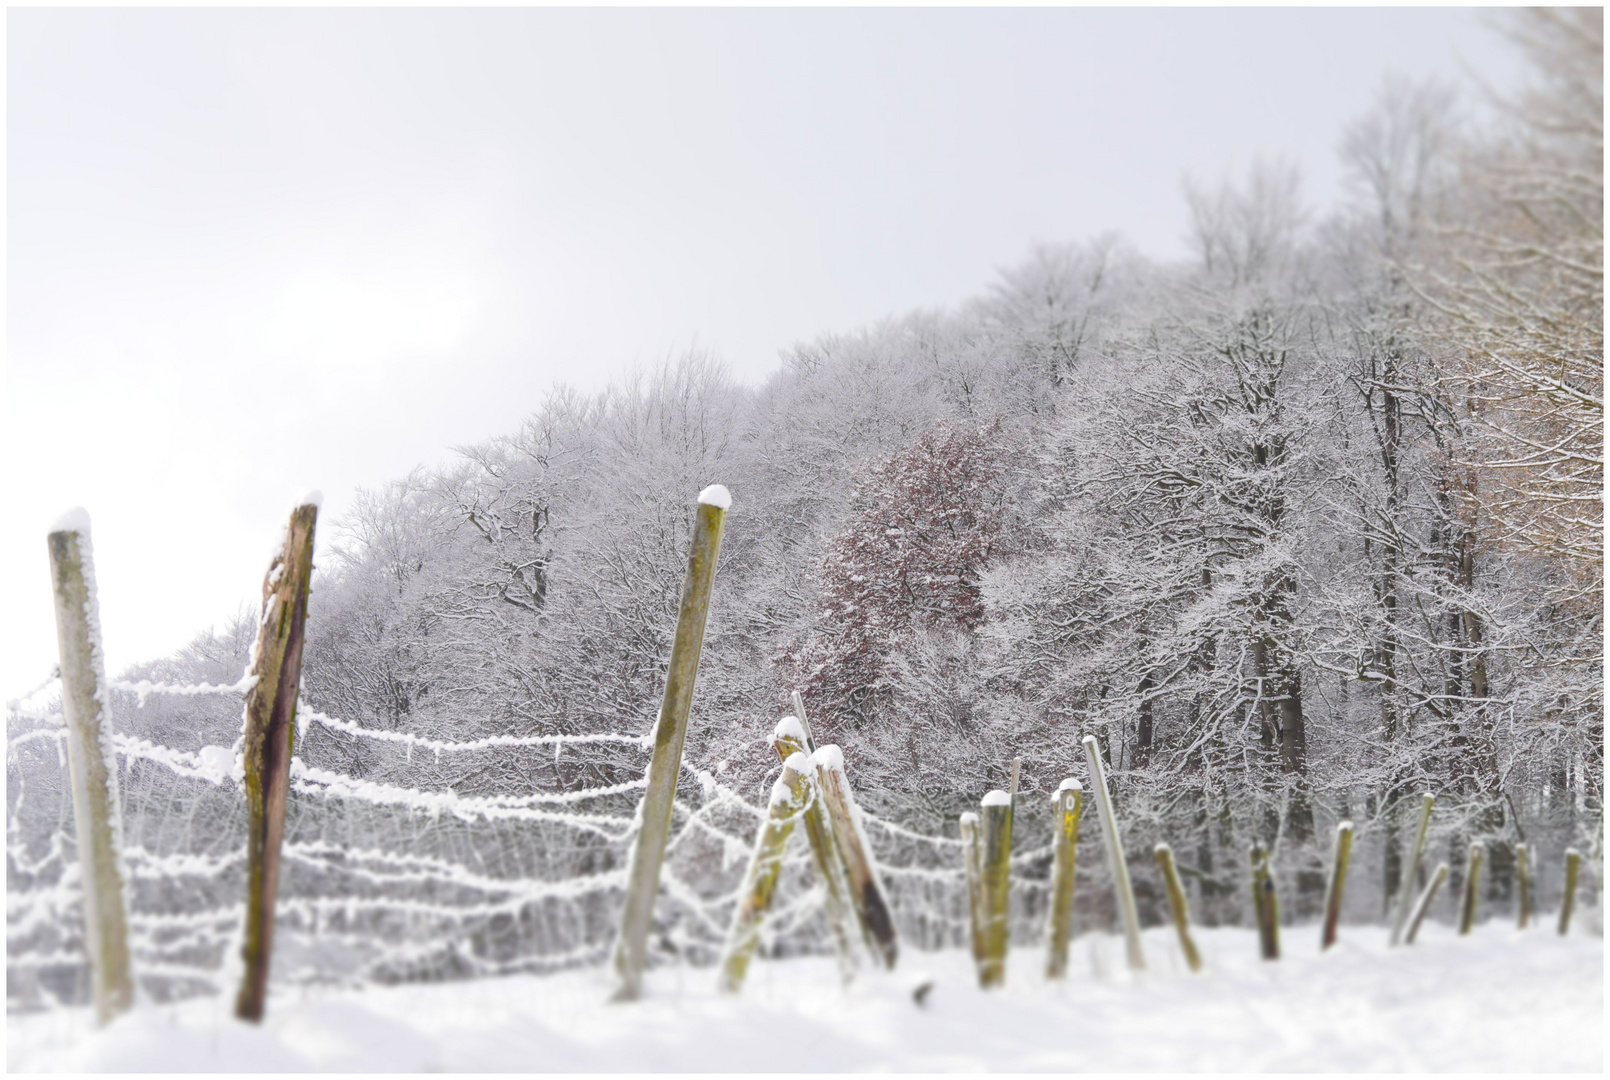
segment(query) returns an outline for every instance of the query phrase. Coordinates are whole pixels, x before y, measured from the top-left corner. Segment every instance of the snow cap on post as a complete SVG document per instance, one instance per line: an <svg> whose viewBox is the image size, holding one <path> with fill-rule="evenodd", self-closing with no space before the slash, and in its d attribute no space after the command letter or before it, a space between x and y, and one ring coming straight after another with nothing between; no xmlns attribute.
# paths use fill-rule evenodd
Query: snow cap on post
<svg viewBox="0 0 1610 1080"><path fill-rule="evenodd" d="M729 490L722 484L711 484L700 492L697 500L699 504L713 506L723 511L730 510L731 496Z"/></svg>
<svg viewBox="0 0 1610 1080"><path fill-rule="evenodd" d="M321 490L314 489L306 492L293 503L292 509L298 508L302 506L312 506L316 508L322 508L322 503L323 495Z"/></svg>
<svg viewBox="0 0 1610 1080"><path fill-rule="evenodd" d="M1007 806L1011 804L1011 799L1007 792L997 789L989 792L982 798L981 805L986 806Z"/></svg>
<svg viewBox="0 0 1610 1080"><path fill-rule="evenodd" d="M1075 778L1070 777L1062 780L1057 789L1057 795L1066 790L1083 791L1081 782Z"/></svg>
<svg viewBox="0 0 1610 1080"><path fill-rule="evenodd" d="M796 740L801 746L806 745L806 739L804 729L798 718L793 715L785 715L777 723L774 729L774 741L780 741L786 739Z"/></svg>
<svg viewBox="0 0 1610 1080"><path fill-rule="evenodd" d="M784 768L790 770L800 775L808 775L812 770L812 763L810 758L802 752L794 752L784 763Z"/></svg>
<svg viewBox="0 0 1610 1080"><path fill-rule="evenodd" d="M828 744L817 748L812 757L813 762L819 767L825 770L835 770L842 771L844 767L843 753L837 744Z"/></svg>
<svg viewBox="0 0 1610 1080"><path fill-rule="evenodd" d="M83 506L75 506L63 512L50 527L47 531L51 533L62 532L71 532L86 536L90 534L90 517L88 512Z"/></svg>

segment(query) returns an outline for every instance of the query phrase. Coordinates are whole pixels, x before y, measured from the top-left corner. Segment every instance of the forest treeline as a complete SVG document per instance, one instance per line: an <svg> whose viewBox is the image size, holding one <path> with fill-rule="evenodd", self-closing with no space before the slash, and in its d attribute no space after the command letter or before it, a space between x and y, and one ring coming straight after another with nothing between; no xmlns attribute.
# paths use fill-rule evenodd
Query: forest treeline
<svg viewBox="0 0 1610 1080"><path fill-rule="evenodd" d="M802 690L820 740L841 743L858 788L878 811L937 832L1023 758L1024 790L1048 792L1081 770L1079 736L1095 733L1110 762L1136 845L1167 835L1209 907L1257 839L1275 843L1310 895L1333 821L1348 815L1380 838L1379 893L1397 889L1398 842L1426 789L1438 791L1452 846L1489 839L1495 889L1505 889L1509 844L1530 837L1600 851L1603 782L1602 309L1602 10L1520 12L1506 30L1529 62L1530 88L1506 101L1467 100L1445 87L1394 80L1339 138L1347 195L1324 213L1304 205L1294 170L1267 162L1220 184L1187 184L1192 258L1153 262L1114 236L1036 248L974 301L796 345L761 386L741 385L710 355L689 354L594 394L556 389L516 431L459 451L452 467L419 471L359 497L316 577L303 691L312 707L365 725L459 740L494 733L646 731L661 696L696 491L720 481L734 497L687 745L689 760L759 792L777 766L767 739L793 688ZM610 760L580 756L534 770L526 758L458 776L425 759L410 767L463 793L575 785L613 776ZM248 615L139 675L230 681L239 675L254 620ZM361 744L320 728L303 745L358 775L374 768ZM185 702L152 723L228 746L227 716L209 734Z"/></svg>

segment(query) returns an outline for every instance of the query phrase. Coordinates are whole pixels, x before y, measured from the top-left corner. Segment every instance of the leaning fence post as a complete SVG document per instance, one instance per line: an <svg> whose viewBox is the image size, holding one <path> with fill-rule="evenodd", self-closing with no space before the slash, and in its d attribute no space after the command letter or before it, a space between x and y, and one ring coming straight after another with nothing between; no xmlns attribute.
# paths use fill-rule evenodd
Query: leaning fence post
<svg viewBox="0 0 1610 1080"><path fill-rule="evenodd" d="M1432 877L1420 895L1414 907L1404 938L1404 944L1413 944L1421 924L1428 912L1436 894L1449 875L1449 865L1444 862L1439 864Z"/></svg>
<svg viewBox="0 0 1610 1080"><path fill-rule="evenodd" d="M99 622L89 518L81 508L64 515L48 534L68 754L85 921L85 934L92 975L92 994L98 1023L104 1024L133 1005L133 983L128 936L120 797Z"/></svg>
<svg viewBox="0 0 1610 1080"><path fill-rule="evenodd" d="M1154 848L1154 856L1163 874L1180 944L1191 972L1199 972L1202 967L1201 958L1190 933L1189 918L1184 889L1180 879L1171 848L1165 843L1158 843Z"/></svg>
<svg viewBox="0 0 1610 1080"><path fill-rule="evenodd" d="M1581 853L1573 848L1568 848L1565 853L1565 883L1558 925L1558 935L1563 936L1567 935L1573 911L1581 864Z"/></svg>
<svg viewBox="0 0 1610 1080"><path fill-rule="evenodd" d="M1279 960L1278 913L1275 905L1276 900L1269 868L1269 854L1266 846L1260 842L1253 845L1250 851L1251 877L1251 891L1261 956L1265 960Z"/></svg>
<svg viewBox="0 0 1610 1080"><path fill-rule="evenodd" d="M759 832L729 936L722 967L721 989L728 993L738 993L760 939L761 924L771 904L782 871L785 848L796 823L811 798L809 775L813 770L804 753L794 753L785 762L781 776L772 788L767 817Z"/></svg>
<svg viewBox="0 0 1610 1080"><path fill-rule="evenodd" d="M1002 985L1005 980L1007 950L1009 939L1009 900L1013 815L1010 795L1006 791L994 790L985 795L981 804L983 862L981 880L983 956L980 972L980 985L985 988Z"/></svg>
<svg viewBox="0 0 1610 1080"><path fill-rule="evenodd" d="M263 1018L272 950L275 909L304 641L304 633L319 496L313 493L291 512L281 551L275 555L264 581L262 611L253 655L252 684L246 695L243 744L244 784L247 807L247 887L245 927L242 952L245 973L236 1001L236 1016L256 1022Z"/></svg>
<svg viewBox="0 0 1610 1080"><path fill-rule="evenodd" d="M1144 969L1145 962L1132 886L1096 738L1092 735L1084 735L1082 743L1090 769L1107 852L1125 928L1127 957L1130 968L1136 970Z"/></svg>
<svg viewBox="0 0 1610 1080"><path fill-rule="evenodd" d="M674 799L711 593L730 496L725 486L713 485L700 492L664 692L654 732L654 745L645 792L639 806L639 827L629 866L621 926L613 961L621 981L614 1000L627 1001L639 999L647 956L647 941L665 850L671 829Z"/></svg>
<svg viewBox="0 0 1610 1080"><path fill-rule="evenodd" d="M1422 794L1422 809L1415 840L1412 847L1411 857L1401 873L1397 909L1389 934L1389 946L1397 946L1400 942L1412 908L1415 881L1427 838L1430 819L1435 797L1430 791Z"/></svg>
<svg viewBox="0 0 1610 1080"><path fill-rule="evenodd" d="M1337 841L1322 933L1322 951L1331 947L1336 941L1340 912L1343 900L1354 830L1353 824L1349 821L1342 821L1337 828Z"/></svg>
<svg viewBox="0 0 1610 1080"><path fill-rule="evenodd" d="M1065 978L1071 937L1078 835L1083 802L1082 787L1077 779L1069 778L1063 780L1052 798L1055 830L1053 875L1050 908L1049 949L1047 979Z"/></svg>
<svg viewBox="0 0 1610 1080"><path fill-rule="evenodd" d="M983 904L982 863L979 838L979 818L976 813L970 811L960 814L959 825L960 836L963 847L964 865L967 883L970 941L970 948L981 984L984 977L985 947Z"/></svg>
<svg viewBox="0 0 1610 1080"><path fill-rule="evenodd" d="M1478 840L1470 845L1469 853L1458 927L1459 936L1468 935L1473 928L1478 906L1480 887L1480 879L1484 860L1485 846Z"/></svg>
<svg viewBox="0 0 1610 1080"><path fill-rule="evenodd" d="M809 801L804 814L804 823L818 873L824 885L824 913L833 934L837 948L841 979L846 983L853 979L858 963L853 936L850 931L851 914L848 903L848 887L844 868L821 792L821 784L817 769L808 757L810 741L809 732L802 719L785 715L774 729L774 746L785 764L795 754L806 755L813 797ZM803 706L795 692L796 711L803 716Z"/></svg>
<svg viewBox="0 0 1610 1080"><path fill-rule="evenodd" d="M1523 842L1517 844L1515 850L1518 885L1518 929L1527 929L1532 919L1533 905L1529 860L1530 852L1527 844Z"/></svg>
<svg viewBox="0 0 1610 1080"><path fill-rule="evenodd" d="M859 822L859 812L847 779L841 750L837 745L829 744L818 748L811 757L818 769L818 780L846 872L850 895L869 952L885 969L894 970L898 957L898 943L891 910L876 872L870 850Z"/></svg>

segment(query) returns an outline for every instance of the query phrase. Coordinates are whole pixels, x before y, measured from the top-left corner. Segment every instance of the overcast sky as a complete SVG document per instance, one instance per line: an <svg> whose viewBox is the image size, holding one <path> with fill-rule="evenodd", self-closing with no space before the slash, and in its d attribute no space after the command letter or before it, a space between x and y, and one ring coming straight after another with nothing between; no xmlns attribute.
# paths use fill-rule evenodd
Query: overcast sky
<svg viewBox="0 0 1610 1080"><path fill-rule="evenodd" d="M169 651L257 594L278 521L297 492L323 488L325 537L358 486L375 486L517 424L559 380L590 388L695 343L714 349L743 380L760 381L792 342L973 295L1032 245L1116 229L1156 257L1182 252L1181 181L1282 153L1302 164L1311 201L1328 203L1340 183L1333 150L1342 124L1366 108L1388 71L1460 81L1467 69L1505 86L1517 65L1481 15L1462 10L206 10L10 10L7 14L7 349L4 398L5 512L0 528L0 692L11 697L44 680L56 655L43 532L61 510L82 503L93 517L107 653L113 669Z"/></svg>

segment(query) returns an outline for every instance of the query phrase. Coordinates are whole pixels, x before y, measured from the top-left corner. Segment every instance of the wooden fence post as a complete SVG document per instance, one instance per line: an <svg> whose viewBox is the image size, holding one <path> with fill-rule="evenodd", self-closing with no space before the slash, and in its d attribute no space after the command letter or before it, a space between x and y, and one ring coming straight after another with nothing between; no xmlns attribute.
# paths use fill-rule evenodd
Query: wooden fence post
<svg viewBox="0 0 1610 1080"><path fill-rule="evenodd" d="M319 496L310 494L290 515L281 552L275 556L265 577L261 615L254 652L252 684L246 695L243 749L245 794L247 806L247 897L242 955L244 963L243 981L236 1000L236 1016L257 1023L263 1018L271 959L277 891L304 640L304 633Z"/></svg>
<svg viewBox="0 0 1610 1080"><path fill-rule="evenodd" d="M983 905L982 861L979 836L979 816L969 810L960 815L959 828L963 849L965 871L967 882L970 940L970 947L981 986L984 978L985 958L985 939Z"/></svg>
<svg viewBox="0 0 1610 1080"><path fill-rule="evenodd" d="M1558 924L1558 936L1567 936L1573 911L1581 864L1581 853L1573 848L1567 848L1565 854L1565 880L1564 891Z"/></svg>
<svg viewBox="0 0 1610 1080"><path fill-rule="evenodd" d="M1259 935L1260 955L1266 961L1279 960L1280 954L1278 899L1274 886L1270 864L1270 855L1266 846L1260 842L1251 848L1252 889L1255 918Z"/></svg>
<svg viewBox="0 0 1610 1080"><path fill-rule="evenodd" d="M675 795L712 588L730 496L725 486L713 485L700 492L664 693L654 731L654 744L645 793L639 805L639 826L629 865L621 927L613 960L620 982L614 1001L638 1000L647 959L647 942L663 859L671 829Z"/></svg>
<svg viewBox="0 0 1610 1080"><path fill-rule="evenodd" d="M1130 969L1139 970L1146 968L1132 886L1097 741L1093 735L1084 735L1082 743L1089 766L1115 889L1125 928L1127 958Z"/></svg>
<svg viewBox="0 0 1610 1080"><path fill-rule="evenodd" d="M1458 926L1458 932L1460 936L1469 935L1475 923L1480 891L1480 880L1484 862L1485 846L1478 840L1470 845L1468 861Z"/></svg>
<svg viewBox="0 0 1610 1080"><path fill-rule="evenodd" d="M1449 865L1444 862L1439 864L1433 875L1420 895L1414 907L1404 938L1404 944L1413 945L1420 926L1427 914L1436 894L1449 875Z"/></svg>
<svg viewBox="0 0 1610 1080"><path fill-rule="evenodd" d="M1530 852L1527 843L1521 842L1516 845L1515 853L1519 895L1518 894L1517 929L1526 930L1530 924L1533 912L1532 886L1529 862Z"/></svg>
<svg viewBox="0 0 1610 1080"><path fill-rule="evenodd" d="M738 909L735 913L722 966L721 989L727 993L737 993L741 987L750 962L759 943L761 924L771 905L782 870L785 848L796 823L811 800L809 775L813 770L804 753L794 753L785 762L780 779L773 785L768 810L768 817L761 827L746 875Z"/></svg>
<svg viewBox="0 0 1610 1080"><path fill-rule="evenodd" d="M1354 830L1353 824L1348 820L1338 824L1335 854L1322 931L1322 952L1331 947L1336 942L1340 912L1343 900Z"/></svg>
<svg viewBox="0 0 1610 1080"><path fill-rule="evenodd" d="M85 923L85 936L92 976L92 996L98 1024L104 1024L133 1005L133 980L129 948L125 874L122 862L122 825L118 777L100 631L89 517L82 509L74 509L60 519L47 536L53 589L67 746Z"/></svg>
<svg viewBox="0 0 1610 1080"><path fill-rule="evenodd" d="M815 866L824 886L824 913L834 937L838 953L841 980L846 983L852 980L858 967L855 941L850 929L849 890L842 858L838 849L821 790L820 778L814 762L809 761L809 731L803 720L784 716L774 729L774 747L785 764L795 754L806 755L811 796L804 814L804 825L812 849ZM803 706L795 692L796 711L803 714Z"/></svg>
<svg viewBox="0 0 1610 1080"><path fill-rule="evenodd" d="M894 970L898 957L898 943L890 907L876 872L869 846L859 823L859 812L846 776L842 753L838 745L828 744L818 748L811 758L817 769L818 781L846 873L850 897L870 955L887 970Z"/></svg>
<svg viewBox="0 0 1610 1080"><path fill-rule="evenodd" d="M1199 972L1202 967L1201 958L1190 932L1188 912L1185 893L1178 874L1171 848L1165 843L1158 843L1154 848L1154 856L1163 874L1180 944L1191 972Z"/></svg>
<svg viewBox="0 0 1610 1080"><path fill-rule="evenodd" d="M1071 937L1078 835L1083 803L1082 787L1077 779L1068 778L1063 780L1052 798L1055 830L1053 875L1050 908L1049 949L1047 979L1065 978Z"/></svg>
<svg viewBox="0 0 1610 1080"><path fill-rule="evenodd" d="M1424 792L1422 796L1422 809L1410 858L1403 870L1400 880L1397 908L1390 931L1389 946L1394 947L1399 945L1413 905L1414 886L1427 838L1430 819L1435 798L1431 792Z"/></svg>
<svg viewBox="0 0 1610 1080"><path fill-rule="evenodd" d="M1006 791L994 790L985 795L981 804L982 839L981 924L983 942L983 958L980 970L980 985L987 988L1002 985L1005 979L1009 929L1010 864L1013 823L1011 797Z"/></svg>

